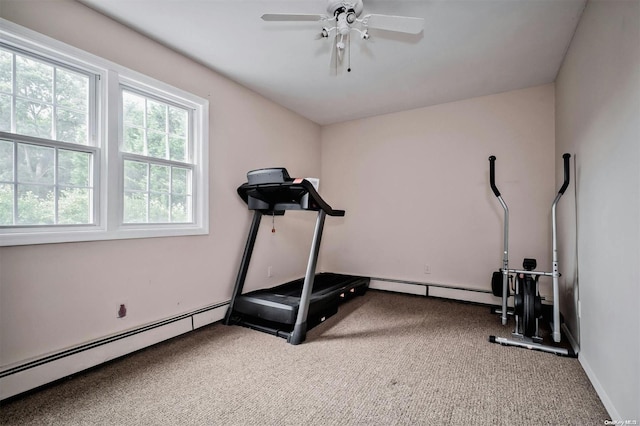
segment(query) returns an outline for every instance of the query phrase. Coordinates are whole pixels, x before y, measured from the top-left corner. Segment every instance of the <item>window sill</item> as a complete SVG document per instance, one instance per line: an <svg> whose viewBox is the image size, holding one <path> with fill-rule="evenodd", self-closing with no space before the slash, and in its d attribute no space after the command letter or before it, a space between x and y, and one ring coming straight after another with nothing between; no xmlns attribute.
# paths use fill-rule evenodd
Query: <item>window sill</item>
<svg viewBox="0 0 640 426"><path fill-rule="evenodd" d="M0 233L0 247L30 245L62 243L128 239L205 235L209 233L208 227L190 224L165 226L151 225L124 225L115 231L108 231L96 226L82 227L81 231L76 227L63 227L44 230L39 228L37 232L31 232L23 230L5 230Z"/></svg>

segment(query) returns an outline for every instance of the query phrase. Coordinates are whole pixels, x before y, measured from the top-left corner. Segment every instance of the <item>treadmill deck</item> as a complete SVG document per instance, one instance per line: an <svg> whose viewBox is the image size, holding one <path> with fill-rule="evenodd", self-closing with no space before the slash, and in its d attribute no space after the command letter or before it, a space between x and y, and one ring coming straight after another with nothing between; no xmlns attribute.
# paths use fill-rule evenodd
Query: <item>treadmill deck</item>
<svg viewBox="0 0 640 426"><path fill-rule="evenodd" d="M253 291L237 297L235 302L234 313L234 323L244 325L267 332L272 329L272 334L280 335L278 332L291 330L296 321L304 279L302 278L272 288ZM337 312L338 305L345 300L355 295L361 295L365 293L369 284L369 278L356 276L328 273L316 274L314 279L313 290L309 303L308 322L309 328L316 325Z"/></svg>

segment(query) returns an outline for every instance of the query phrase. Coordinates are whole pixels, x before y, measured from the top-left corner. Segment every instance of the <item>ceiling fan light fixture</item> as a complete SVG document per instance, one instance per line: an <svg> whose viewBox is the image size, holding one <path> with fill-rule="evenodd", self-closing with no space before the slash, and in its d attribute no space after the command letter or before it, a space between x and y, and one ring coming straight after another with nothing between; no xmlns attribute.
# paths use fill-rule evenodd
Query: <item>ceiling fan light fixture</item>
<svg viewBox="0 0 640 426"><path fill-rule="evenodd" d="M347 35L350 31L351 29L348 22L347 17L345 14L340 14L337 19L337 28L339 33L343 35Z"/></svg>
<svg viewBox="0 0 640 426"><path fill-rule="evenodd" d="M333 42L332 56L338 59L331 61L337 69L337 64L341 62L343 52L346 48L345 41L350 44L351 39L350 35L352 31L358 33L363 41L370 39L369 29L397 32L409 34L418 34L424 30L424 18L374 14L370 14L360 17L363 11L363 0L327 0L327 15L301 14L286 14L279 13L262 15L262 19L266 21L315 21L334 22L335 26L323 27L320 33L316 35L315 39L328 38L335 30L335 38ZM351 71L350 62L350 49L348 49L349 57L349 63L347 71Z"/></svg>

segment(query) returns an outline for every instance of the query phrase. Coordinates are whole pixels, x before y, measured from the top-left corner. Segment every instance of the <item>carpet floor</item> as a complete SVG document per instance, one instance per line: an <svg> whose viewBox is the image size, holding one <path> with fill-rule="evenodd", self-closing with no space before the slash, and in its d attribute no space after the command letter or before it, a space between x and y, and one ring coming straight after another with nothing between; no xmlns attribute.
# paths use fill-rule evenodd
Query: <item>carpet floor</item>
<svg viewBox="0 0 640 426"><path fill-rule="evenodd" d="M374 291L341 306L339 313L309 332L305 343L294 347L279 338L241 327L214 324L143 350L22 397L0 405L0 425L426 425L437 424L460 425L602 425L609 417L577 359L489 343L488 335L509 336L512 327L501 327L499 318L486 307L445 300Z"/></svg>

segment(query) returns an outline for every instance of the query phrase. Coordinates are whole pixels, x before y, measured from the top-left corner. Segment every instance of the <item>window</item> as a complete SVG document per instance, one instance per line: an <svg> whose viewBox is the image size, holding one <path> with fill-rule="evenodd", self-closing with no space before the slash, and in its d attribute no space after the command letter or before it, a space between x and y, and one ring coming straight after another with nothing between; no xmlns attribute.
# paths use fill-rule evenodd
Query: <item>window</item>
<svg viewBox="0 0 640 426"><path fill-rule="evenodd" d="M208 101L8 22L1 19L0 33L0 245L34 244L56 242L203 234L208 232L207 165Z"/></svg>
<svg viewBox="0 0 640 426"><path fill-rule="evenodd" d="M194 166L191 159L192 152L189 131L190 115L188 109L122 88L122 140L124 183L123 223L192 223L192 178Z"/></svg>
<svg viewBox="0 0 640 426"><path fill-rule="evenodd" d="M0 45L0 129L7 137L0 138L0 226L21 226L75 224L91 224L95 222L93 204L93 174L95 159L94 150L81 145L89 145L90 118L94 110L95 97L90 95L96 76L68 67L63 67L24 53L19 53Z"/></svg>

